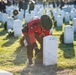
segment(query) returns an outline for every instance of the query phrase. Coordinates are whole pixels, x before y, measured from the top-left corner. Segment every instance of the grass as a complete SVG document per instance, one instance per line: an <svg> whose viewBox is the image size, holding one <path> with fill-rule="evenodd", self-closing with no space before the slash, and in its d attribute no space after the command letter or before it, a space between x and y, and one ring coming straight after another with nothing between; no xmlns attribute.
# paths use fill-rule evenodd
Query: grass
<svg viewBox="0 0 76 75"><path fill-rule="evenodd" d="M61 43L59 39L61 34L64 30L65 23L62 28L60 27L54 27L53 29L53 33L51 34L58 37L58 61L57 66L56 64L54 68L54 66L49 66L45 67L41 65L37 66L38 65L35 65L31 67L30 68L27 64L27 51L26 47L21 47L19 43L20 37L18 37L8 36L8 34L6 30L4 30L4 28L2 24L0 22L0 69L2 70L6 70L12 72L13 72L14 75L51 75L49 74L53 75L57 75L55 74L62 75L76 75L76 35L75 33L74 40L73 44L65 44ZM52 70L54 71L51 71Z"/></svg>

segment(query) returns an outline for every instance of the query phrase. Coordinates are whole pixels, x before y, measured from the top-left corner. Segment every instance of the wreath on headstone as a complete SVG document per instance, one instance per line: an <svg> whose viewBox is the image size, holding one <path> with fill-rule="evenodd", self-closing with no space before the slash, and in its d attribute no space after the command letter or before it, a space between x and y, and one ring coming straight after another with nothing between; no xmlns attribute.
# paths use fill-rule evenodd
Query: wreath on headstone
<svg viewBox="0 0 76 75"><path fill-rule="evenodd" d="M18 11L16 8L13 12L13 15L16 16L17 16L19 12Z"/></svg>

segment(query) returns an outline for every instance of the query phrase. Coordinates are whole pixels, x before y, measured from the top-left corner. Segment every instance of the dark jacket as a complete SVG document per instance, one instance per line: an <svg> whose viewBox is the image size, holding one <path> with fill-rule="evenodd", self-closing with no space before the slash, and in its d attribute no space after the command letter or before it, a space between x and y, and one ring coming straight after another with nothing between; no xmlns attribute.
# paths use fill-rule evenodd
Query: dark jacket
<svg viewBox="0 0 76 75"><path fill-rule="evenodd" d="M23 1L21 0L19 2L19 7L20 9L23 8Z"/></svg>
<svg viewBox="0 0 76 75"><path fill-rule="evenodd" d="M6 6L6 2L5 4L2 0L2 2L0 2L0 10L1 12L5 12Z"/></svg>
<svg viewBox="0 0 76 75"><path fill-rule="evenodd" d="M29 0L24 0L23 3L23 9L26 10L28 6Z"/></svg>

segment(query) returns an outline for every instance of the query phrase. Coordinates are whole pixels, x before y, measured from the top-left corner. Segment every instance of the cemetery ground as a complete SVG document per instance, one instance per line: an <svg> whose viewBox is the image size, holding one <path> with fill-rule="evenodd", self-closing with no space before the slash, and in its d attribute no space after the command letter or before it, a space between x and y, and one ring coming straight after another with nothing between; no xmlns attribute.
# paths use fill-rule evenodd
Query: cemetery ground
<svg viewBox="0 0 76 75"><path fill-rule="evenodd" d="M60 36L64 30L64 26L67 24L64 24L62 28L60 27L53 27L53 31L52 35L57 36L58 38L58 63L56 65L48 66L44 66L38 62L36 63L38 64L35 63L32 65L31 66L27 64L28 60L27 62L27 51L26 47L24 47L20 46L19 41L21 37L8 36L8 34L6 30L4 30L4 28L1 22L0 24L0 70L4 70L12 72L15 75L76 75L76 33L74 33L74 40L73 44L67 44L61 43L59 39L60 37ZM33 60L35 61L36 60L35 56Z"/></svg>

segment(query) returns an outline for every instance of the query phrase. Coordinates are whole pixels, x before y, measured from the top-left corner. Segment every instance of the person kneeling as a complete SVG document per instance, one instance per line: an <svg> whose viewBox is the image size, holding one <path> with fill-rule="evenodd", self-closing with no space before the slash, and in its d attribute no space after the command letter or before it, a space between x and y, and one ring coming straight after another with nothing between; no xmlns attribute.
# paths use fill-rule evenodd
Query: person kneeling
<svg viewBox="0 0 76 75"><path fill-rule="evenodd" d="M23 27L22 32L25 38L26 38L27 44L27 56L29 60L29 64L32 64L33 52L33 48L35 51L35 55L36 55L40 52L41 52L43 57L43 37L46 36L50 35L50 30L52 27L52 21L49 16L45 15L42 15L40 19L39 18L32 20L26 24L28 25L27 26ZM37 46L36 40L40 43L41 48L39 50Z"/></svg>

